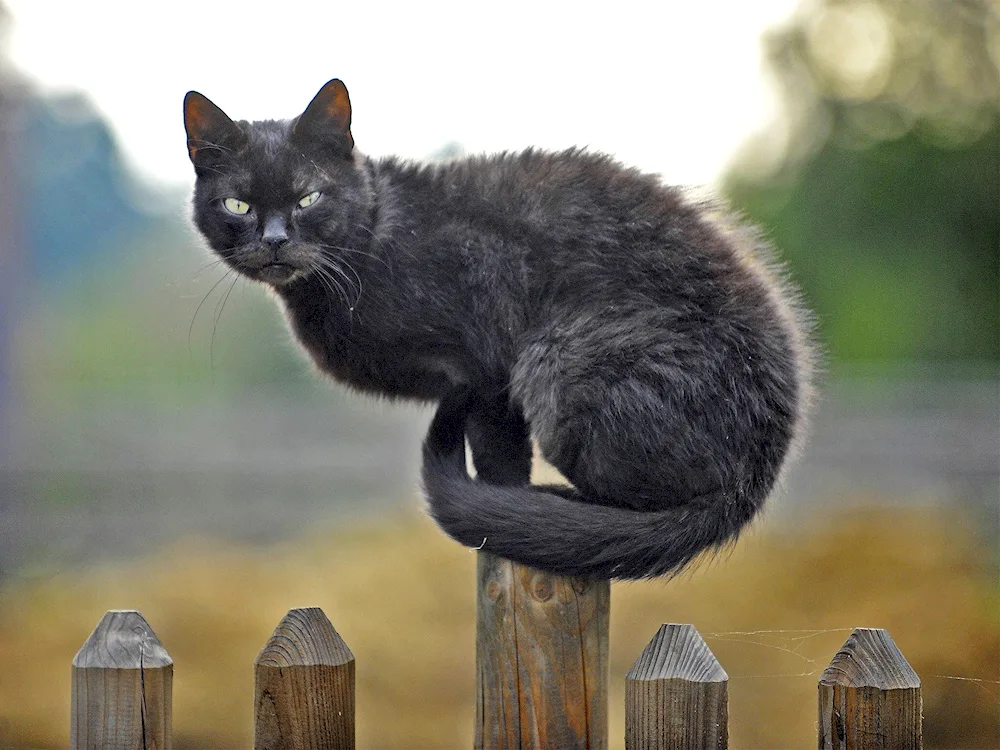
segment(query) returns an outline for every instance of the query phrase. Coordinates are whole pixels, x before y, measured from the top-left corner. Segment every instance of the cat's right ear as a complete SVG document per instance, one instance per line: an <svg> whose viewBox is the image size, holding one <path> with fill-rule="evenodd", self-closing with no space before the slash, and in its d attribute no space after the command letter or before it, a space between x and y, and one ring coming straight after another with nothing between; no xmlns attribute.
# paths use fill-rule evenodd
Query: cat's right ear
<svg viewBox="0 0 1000 750"><path fill-rule="evenodd" d="M184 98L184 120L190 159L196 168L210 166L228 153L239 149L246 142L246 136L236 123L231 120L225 113L205 96L195 91L189 91Z"/></svg>
<svg viewBox="0 0 1000 750"><path fill-rule="evenodd" d="M334 79L327 82L316 95L302 114L296 119L293 130L293 136L305 141L331 147L342 155L350 156L355 144L350 131L351 119L351 106L347 89L340 79Z"/></svg>

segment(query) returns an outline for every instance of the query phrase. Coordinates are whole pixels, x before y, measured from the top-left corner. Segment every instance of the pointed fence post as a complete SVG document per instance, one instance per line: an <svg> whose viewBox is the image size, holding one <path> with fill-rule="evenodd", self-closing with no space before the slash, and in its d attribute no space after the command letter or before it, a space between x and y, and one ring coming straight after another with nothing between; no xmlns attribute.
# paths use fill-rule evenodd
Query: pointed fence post
<svg viewBox="0 0 1000 750"><path fill-rule="evenodd" d="M355 660L351 651L320 608L291 609L281 621L255 661L255 750L353 750L355 746Z"/></svg>
<svg viewBox="0 0 1000 750"><path fill-rule="evenodd" d="M921 713L922 709L920 680L885 630L861 628L854 631L819 678L819 750L919 750L922 746Z"/></svg>
<svg viewBox="0 0 1000 750"><path fill-rule="evenodd" d="M133 750L137 748L168 750L172 747L171 727L173 662L142 615L135 610L113 610L107 612L74 658L72 670L71 725L70 750Z"/></svg>
<svg viewBox="0 0 1000 750"><path fill-rule="evenodd" d="M625 745L627 750L699 750L706 748L725 750L728 746L728 676L695 628L688 624L664 624L645 648L626 676L626 710Z"/></svg>
<svg viewBox="0 0 1000 750"><path fill-rule="evenodd" d="M532 569L481 551L478 555L477 606L477 694L474 742L476 750L542 750L549 747L564 750L606 750L608 741L607 714L608 645L610 582L557 576Z"/></svg>

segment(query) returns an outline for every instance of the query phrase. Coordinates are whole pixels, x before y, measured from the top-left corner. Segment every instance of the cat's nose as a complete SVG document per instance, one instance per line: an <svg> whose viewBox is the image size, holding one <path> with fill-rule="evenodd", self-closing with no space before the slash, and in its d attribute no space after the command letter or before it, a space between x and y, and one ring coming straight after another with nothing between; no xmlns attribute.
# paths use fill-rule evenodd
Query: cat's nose
<svg viewBox="0 0 1000 750"><path fill-rule="evenodd" d="M288 240L287 224L284 218L279 216L271 216L266 220L262 236L262 242L271 249L275 249Z"/></svg>

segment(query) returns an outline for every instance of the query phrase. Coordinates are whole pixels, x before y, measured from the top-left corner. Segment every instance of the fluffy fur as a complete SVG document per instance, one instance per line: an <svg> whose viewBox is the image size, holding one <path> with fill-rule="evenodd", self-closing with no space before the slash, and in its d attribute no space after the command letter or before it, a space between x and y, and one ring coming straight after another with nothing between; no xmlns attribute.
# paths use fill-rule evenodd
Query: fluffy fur
<svg viewBox="0 0 1000 750"><path fill-rule="evenodd" d="M196 169L194 220L212 248L237 271L271 285L284 307L292 331L320 370L361 391L389 397L441 402L424 445L423 478L431 513L444 530L460 543L558 574L634 579L674 573L704 550L732 541L763 506L802 427L808 392L809 358L805 320L786 284L770 268L767 249L756 234L656 179L601 155L574 149L552 154L533 150L433 165L364 157L354 149L347 92L340 81L330 81L298 119L236 124L202 95L191 92L184 102L189 151ZM530 486L531 436L545 457L573 483L573 489ZM465 439L471 447L477 480L466 472ZM232 197L250 207L239 216L225 206Z"/></svg>

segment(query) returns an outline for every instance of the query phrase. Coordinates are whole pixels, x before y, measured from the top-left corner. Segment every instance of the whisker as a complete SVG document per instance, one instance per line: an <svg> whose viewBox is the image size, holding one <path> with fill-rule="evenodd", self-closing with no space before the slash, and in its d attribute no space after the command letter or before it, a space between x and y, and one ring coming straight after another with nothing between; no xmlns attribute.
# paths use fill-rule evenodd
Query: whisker
<svg viewBox="0 0 1000 750"><path fill-rule="evenodd" d="M221 175L225 175L224 171L202 164L198 165L197 169L209 171Z"/></svg>
<svg viewBox="0 0 1000 750"><path fill-rule="evenodd" d="M189 355L193 360L192 337L192 331L198 314L205 302L211 294L220 284L224 282L229 275L234 272L230 267L226 272L208 291L199 303L192 317L188 332L188 341Z"/></svg>
<svg viewBox="0 0 1000 750"><path fill-rule="evenodd" d="M233 149L224 146L216 143L193 138L193 141L196 145L198 149L206 149L222 151L228 153L232 153Z"/></svg>
<svg viewBox="0 0 1000 750"><path fill-rule="evenodd" d="M191 272L189 279L194 280L202 273L207 270L224 263L221 258L216 258L216 259L208 261Z"/></svg>
<svg viewBox="0 0 1000 750"><path fill-rule="evenodd" d="M346 306L350 308L349 298L344 290L336 279L321 265L316 264L311 266L311 270L315 272L327 290L334 296L339 296Z"/></svg>
<svg viewBox="0 0 1000 750"><path fill-rule="evenodd" d="M344 265L354 276L357 282L357 293L355 303L355 307L360 301L363 290L363 284L360 276L350 263L345 260Z"/></svg>
<svg viewBox="0 0 1000 750"><path fill-rule="evenodd" d="M214 384L214 343L218 324L227 301L233 289L241 277L237 274L234 278L232 283L221 299L221 306L217 307L210 344L210 370L212 374L212 381Z"/></svg>
<svg viewBox="0 0 1000 750"><path fill-rule="evenodd" d="M339 264L331 258L322 256L317 260L329 270L339 274L351 287L356 289L356 298L353 305L348 305L353 309L360 300L363 289L361 278L353 268L345 262L346 267L354 274L354 279L351 279Z"/></svg>
<svg viewBox="0 0 1000 750"><path fill-rule="evenodd" d="M329 245L321 243L317 243L317 246L326 249L349 253L353 253L370 258L383 264L387 269L392 270L391 267L386 260L372 253L353 248L339 246Z"/></svg>
<svg viewBox="0 0 1000 750"><path fill-rule="evenodd" d="M335 277L331 275L329 271L321 267L318 272L329 280L329 283L335 285L346 308L348 308L349 318L352 322L355 312L356 302L352 304L347 293ZM342 273L341 276L346 279Z"/></svg>
<svg viewBox="0 0 1000 750"><path fill-rule="evenodd" d="M324 272L319 272L321 280L324 285L330 292L331 296L338 297L343 300L346 307L347 303L346 295L343 290L334 279Z"/></svg>
<svg viewBox="0 0 1000 750"><path fill-rule="evenodd" d="M330 273L331 270L340 273L340 276L346 280L344 281L350 281L335 267L331 267L327 269L321 269L321 273L326 276L337 289L339 291L345 305L351 307L349 295L344 287L337 279L337 277Z"/></svg>
<svg viewBox="0 0 1000 750"><path fill-rule="evenodd" d="M349 283L354 289L354 282L344 272L337 262L332 259L324 257L316 258L316 262L319 266L335 273Z"/></svg>

